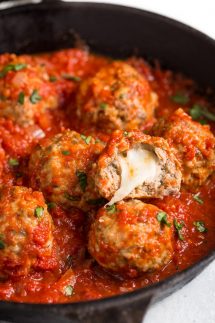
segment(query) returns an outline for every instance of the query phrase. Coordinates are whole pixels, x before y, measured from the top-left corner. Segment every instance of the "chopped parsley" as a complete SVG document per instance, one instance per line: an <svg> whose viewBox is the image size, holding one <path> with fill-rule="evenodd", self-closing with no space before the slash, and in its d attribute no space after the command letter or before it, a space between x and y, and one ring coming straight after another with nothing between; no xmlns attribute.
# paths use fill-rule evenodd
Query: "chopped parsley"
<svg viewBox="0 0 215 323"><path fill-rule="evenodd" d="M182 93L176 93L175 95L171 96L171 100L176 103L178 104L185 105L189 102L189 98L186 94Z"/></svg>
<svg viewBox="0 0 215 323"><path fill-rule="evenodd" d="M13 166L18 166L19 165L19 161L18 160L14 158L10 158L8 162L10 166L15 167Z"/></svg>
<svg viewBox="0 0 215 323"><path fill-rule="evenodd" d="M49 77L49 81L52 82L56 82L57 81L57 77L53 75L50 75Z"/></svg>
<svg viewBox="0 0 215 323"><path fill-rule="evenodd" d="M174 219L174 226L177 232L178 238L183 241L184 239L184 238L180 231L181 231L184 226L184 223L182 222L180 223L176 221L178 220Z"/></svg>
<svg viewBox="0 0 215 323"><path fill-rule="evenodd" d="M115 213L117 209L115 204L111 204L113 205L107 205L106 208L108 213L110 214L114 214Z"/></svg>
<svg viewBox="0 0 215 323"><path fill-rule="evenodd" d="M67 200L72 201L80 201L80 197L78 196L74 196L66 192L65 194L64 192L64 196Z"/></svg>
<svg viewBox="0 0 215 323"><path fill-rule="evenodd" d="M34 214L36 217L40 219L43 215L44 213L44 208L41 206L37 206L35 209Z"/></svg>
<svg viewBox="0 0 215 323"><path fill-rule="evenodd" d="M159 211L157 215L157 219L160 223L169 227L172 225L168 222L167 218L167 214L163 211Z"/></svg>
<svg viewBox="0 0 215 323"><path fill-rule="evenodd" d="M102 102L101 104L100 102L100 106L99 104L100 109L105 110L107 109L108 105L107 103Z"/></svg>
<svg viewBox="0 0 215 323"><path fill-rule="evenodd" d="M4 67L0 72L0 78L2 78L7 75L8 72L11 71L19 71L27 67L27 64L23 64L21 63L19 64L9 64Z"/></svg>
<svg viewBox="0 0 215 323"><path fill-rule="evenodd" d="M73 288L71 285L67 285L64 289L64 295L67 296L72 296L73 294L74 289Z"/></svg>
<svg viewBox="0 0 215 323"><path fill-rule="evenodd" d="M76 174L77 178L78 176L79 184L83 192L85 192L87 184L87 177L86 173L81 171L77 171Z"/></svg>
<svg viewBox="0 0 215 323"><path fill-rule="evenodd" d="M0 247L1 251L3 249L5 249L5 244L3 240L0 240Z"/></svg>
<svg viewBox="0 0 215 323"><path fill-rule="evenodd" d="M23 175L23 173L21 172L16 172L16 174L15 175L17 179L22 177Z"/></svg>
<svg viewBox="0 0 215 323"><path fill-rule="evenodd" d="M202 106L198 104L194 104L190 110L190 114L193 120L197 120L202 123L202 122L205 123L207 122L203 119L201 118L205 118L212 121L215 121L215 114L211 112L205 107Z"/></svg>
<svg viewBox="0 0 215 323"><path fill-rule="evenodd" d="M86 136L81 134L81 138L84 140L87 145L89 145L89 144L91 141L92 137L90 136Z"/></svg>
<svg viewBox="0 0 215 323"><path fill-rule="evenodd" d="M68 74L63 74L62 76L64 79L76 82L80 82L81 80L81 78L80 77Z"/></svg>
<svg viewBox="0 0 215 323"><path fill-rule="evenodd" d="M18 98L18 104L19 102L22 106L24 104L25 96L24 92L20 92Z"/></svg>
<svg viewBox="0 0 215 323"><path fill-rule="evenodd" d="M204 202L200 197L200 193L196 193L198 194L193 195L193 199L198 202L198 203L202 205Z"/></svg>
<svg viewBox="0 0 215 323"><path fill-rule="evenodd" d="M54 208L56 207L56 203L52 202L48 202L47 205L49 211Z"/></svg>
<svg viewBox="0 0 215 323"><path fill-rule="evenodd" d="M63 153L62 154L66 156L70 155L70 151L66 150L65 150L61 152Z"/></svg>
<svg viewBox="0 0 215 323"><path fill-rule="evenodd" d="M198 231L202 233L205 232L207 232L207 227L206 229L205 225L203 221L195 221L197 222L193 222L193 223Z"/></svg>
<svg viewBox="0 0 215 323"><path fill-rule="evenodd" d="M42 99L38 92L38 90L34 89L30 97L30 100L32 104L36 104L38 102Z"/></svg>
<svg viewBox="0 0 215 323"><path fill-rule="evenodd" d="M96 138L95 141L96 145L98 143L104 143L98 138Z"/></svg>
<svg viewBox="0 0 215 323"><path fill-rule="evenodd" d="M4 240L3 241L3 236L4 235L0 234L0 250L6 249L5 248L6 246Z"/></svg>

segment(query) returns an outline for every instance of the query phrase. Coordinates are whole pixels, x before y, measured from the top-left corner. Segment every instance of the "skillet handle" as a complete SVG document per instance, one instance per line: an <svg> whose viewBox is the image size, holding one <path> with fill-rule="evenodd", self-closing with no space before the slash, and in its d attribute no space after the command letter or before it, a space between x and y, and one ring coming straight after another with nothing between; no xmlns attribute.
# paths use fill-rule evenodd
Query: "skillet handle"
<svg viewBox="0 0 215 323"><path fill-rule="evenodd" d="M99 323L103 322L108 323L142 323L147 310L150 304L152 297L147 298L137 302L135 301L132 303L127 301L126 305L118 305L118 301L121 299L116 299L114 307L107 308L100 306L96 307L87 311L83 308L82 313L76 313L75 322L82 323ZM74 323L74 312L69 313L64 313L64 317L69 320L69 322ZM131 299L132 302L132 296Z"/></svg>

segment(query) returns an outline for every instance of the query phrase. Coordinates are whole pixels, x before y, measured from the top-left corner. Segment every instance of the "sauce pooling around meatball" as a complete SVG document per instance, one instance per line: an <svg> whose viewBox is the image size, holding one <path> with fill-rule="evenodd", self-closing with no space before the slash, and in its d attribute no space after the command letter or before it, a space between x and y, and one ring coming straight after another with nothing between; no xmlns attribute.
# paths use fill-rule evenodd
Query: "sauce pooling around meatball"
<svg viewBox="0 0 215 323"><path fill-rule="evenodd" d="M192 265L215 248L215 207L214 203L215 191L214 167L215 163L214 114L213 105L206 96L198 94L195 82L171 71L161 69L157 63L152 67L142 59L134 57L121 61L93 54L88 50L73 48L50 53L30 55L0 54L0 239L0 300L37 303L61 303L96 299L124 293L155 283Z"/></svg>

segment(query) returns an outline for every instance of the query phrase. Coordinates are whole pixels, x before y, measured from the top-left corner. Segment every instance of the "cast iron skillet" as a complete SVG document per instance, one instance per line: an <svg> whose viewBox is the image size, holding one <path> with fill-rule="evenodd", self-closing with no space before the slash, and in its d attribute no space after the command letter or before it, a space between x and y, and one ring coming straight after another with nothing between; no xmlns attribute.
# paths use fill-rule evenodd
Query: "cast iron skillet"
<svg viewBox="0 0 215 323"><path fill-rule="evenodd" d="M86 41L92 50L119 58L134 54L138 54L151 59L158 58L163 65L175 70L186 73L201 84L215 87L215 41L195 30L175 21L149 12L116 5L91 3L65 3L61 1L41 0L34 0L35 4L23 4L23 1L10 1L8 5L11 8L6 8L5 3L0 3L0 52L32 53L57 49L73 46L77 38L77 34ZM192 267L165 280L152 286L119 296L99 300L67 304L20 304L9 302L0 302L0 320L9 322L26 323L38 323L42 322L59 323L79 322L90 323L107 323L111 322L118 323L140 323L149 304L163 298L187 283L200 273L215 257L214 251Z"/></svg>

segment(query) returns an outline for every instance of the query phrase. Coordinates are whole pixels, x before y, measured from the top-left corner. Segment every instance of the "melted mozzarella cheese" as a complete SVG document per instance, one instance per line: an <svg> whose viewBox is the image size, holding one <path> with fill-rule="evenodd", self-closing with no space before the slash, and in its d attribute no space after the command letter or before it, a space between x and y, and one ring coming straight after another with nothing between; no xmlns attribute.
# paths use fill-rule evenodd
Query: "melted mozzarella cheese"
<svg viewBox="0 0 215 323"><path fill-rule="evenodd" d="M161 169L158 162L158 159L154 152L139 148L137 149L132 149L128 151L126 157L120 156L119 158L119 162L121 170L121 181L119 189L115 193L108 205L111 205L122 200L130 194L133 190L144 182L148 183L153 182L160 173Z"/></svg>

